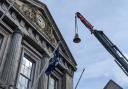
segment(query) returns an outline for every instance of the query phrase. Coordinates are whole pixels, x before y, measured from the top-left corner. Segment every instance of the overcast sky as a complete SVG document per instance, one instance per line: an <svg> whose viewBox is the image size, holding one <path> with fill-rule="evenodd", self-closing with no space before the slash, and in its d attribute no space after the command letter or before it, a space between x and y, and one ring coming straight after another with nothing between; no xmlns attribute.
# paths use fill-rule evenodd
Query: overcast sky
<svg viewBox="0 0 128 89"><path fill-rule="evenodd" d="M97 40L94 36L90 34L90 33L84 25L79 21L78 20L79 30L79 35L82 40L80 44L76 44L72 42L72 41L74 37L74 30L75 26L74 25L75 21L74 20L74 16L75 12L79 11L85 17L89 20L94 27L95 28L99 30L103 30L105 34L109 37L114 44L116 44L119 49L128 57L128 29L128 0L42 0L42 2L46 4L48 7L57 25L74 57L75 58L78 65L77 68L79 69L75 72L74 81L74 87L79 78L81 71L82 73L83 68L85 68L85 72L83 76L77 89L103 89L104 87L110 79L112 79L122 87L125 89L128 89L128 79L126 76L114 61L114 59L104 48Z"/></svg>

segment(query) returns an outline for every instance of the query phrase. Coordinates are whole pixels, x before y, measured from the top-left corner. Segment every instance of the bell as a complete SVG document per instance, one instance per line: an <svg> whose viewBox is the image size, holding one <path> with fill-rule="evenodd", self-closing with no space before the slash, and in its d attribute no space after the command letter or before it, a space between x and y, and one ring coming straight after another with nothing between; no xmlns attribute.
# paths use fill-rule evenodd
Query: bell
<svg viewBox="0 0 128 89"><path fill-rule="evenodd" d="M80 43L81 39L79 37L78 33L76 33L74 38L73 41L75 43Z"/></svg>

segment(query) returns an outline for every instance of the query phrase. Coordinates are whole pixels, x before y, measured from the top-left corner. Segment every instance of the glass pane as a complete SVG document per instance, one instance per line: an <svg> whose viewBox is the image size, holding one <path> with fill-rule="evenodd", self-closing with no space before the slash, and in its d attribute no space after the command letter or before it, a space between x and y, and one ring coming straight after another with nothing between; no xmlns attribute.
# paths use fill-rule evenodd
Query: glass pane
<svg viewBox="0 0 128 89"><path fill-rule="evenodd" d="M31 77L30 79L32 68L32 62L30 60L25 57L24 56L21 62L20 73L20 74L18 78L17 84L17 88L20 89L28 89L29 82L31 82Z"/></svg>
<svg viewBox="0 0 128 89"><path fill-rule="evenodd" d="M21 75L19 77L18 85L18 89L27 89L28 83L28 79L27 79Z"/></svg>
<svg viewBox="0 0 128 89"><path fill-rule="evenodd" d="M21 66L21 73L27 77L28 78L30 78L32 66L32 62L27 59L28 58L23 57L22 63Z"/></svg>
<svg viewBox="0 0 128 89"><path fill-rule="evenodd" d="M22 65L23 64L27 66L25 67L29 67L31 70L32 65L32 61L31 63L27 58L23 57Z"/></svg>

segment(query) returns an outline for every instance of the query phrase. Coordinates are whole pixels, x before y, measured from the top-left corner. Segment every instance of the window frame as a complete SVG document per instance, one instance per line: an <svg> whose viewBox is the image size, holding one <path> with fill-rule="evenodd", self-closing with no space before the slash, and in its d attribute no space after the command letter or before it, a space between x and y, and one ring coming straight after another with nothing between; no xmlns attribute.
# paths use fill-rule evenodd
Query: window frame
<svg viewBox="0 0 128 89"><path fill-rule="evenodd" d="M3 39L0 45L0 64L1 70L2 72L5 61L7 53L6 55L7 51L8 53L9 46L11 39L11 35L8 31L7 32L5 28L2 27L4 26L0 26L0 35L3 36ZM2 74L3 73L0 73L0 77Z"/></svg>
<svg viewBox="0 0 128 89"><path fill-rule="evenodd" d="M50 78L54 79L55 83L54 85L54 89L59 89L58 84L59 86L59 79L57 78L53 75L49 75L48 78L48 82L47 87L48 85L47 89L49 89L49 86Z"/></svg>
<svg viewBox="0 0 128 89"><path fill-rule="evenodd" d="M25 46L25 44L23 44L22 49L22 50L19 62L18 67L16 79L15 85L16 83L16 87L18 87L18 80L20 75L22 60L23 57L27 57L27 59L31 61L33 64L31 74L31 82L29 82L28 88L32 87L33 83L36 79L38 74L39 74L40 70L39 71L40 67L39 69L40 65L40 60L41 60L39 55L35 54L33 51L33 49L31 49Z"/></svg>
<svg viewBox="0 0 128 89"><path fill-rule="evenodd" d="M0 53L1 53L3 46L3 45L5 42L6 35L2 28L0 26L0 37L2 38L2 42L0 42Z"/></svg>
<svg viewBox="0 0 128 89"><path fill-rule="evenodd" d="M5 51L5 47L6 45L4 44L8 44L7 45L9 44L5 42L8 42L9 39L8 39L10 36L10 34L9 34L4 30L5 29L0 26L0 34L3 38L2 37L2 42L0 44L0 55L4 49Z"/></svg>
<svg viewBox="0 0 128 89"><path fill-rule="evenodd" d="M64 77L64 73L60 73L59 69L58 68L60 67L58 67L56 68L55 69L51 74L47 76L47 89L49 89L49 78L50 76L54 78L57 82L57 89L65 89L63 85L64 82L62 82L66 80L62 77Z"/></svg>
<svg viewBox="0 0 128 89"><path fill-rule="evenodd" d="M35 68L35 63L32 58L28 57L30 56L25 53L23 53L21 58L20 63L18 70L18 74L17 78L16 87L18 87L19 76L20 77L21 76L28 80L27 88L29 88L31 85L33 81L34 74ZM25 74L21 73L22 61L24 57L32 63L32 67L30 75L30 78L28 78Z"/></svg>

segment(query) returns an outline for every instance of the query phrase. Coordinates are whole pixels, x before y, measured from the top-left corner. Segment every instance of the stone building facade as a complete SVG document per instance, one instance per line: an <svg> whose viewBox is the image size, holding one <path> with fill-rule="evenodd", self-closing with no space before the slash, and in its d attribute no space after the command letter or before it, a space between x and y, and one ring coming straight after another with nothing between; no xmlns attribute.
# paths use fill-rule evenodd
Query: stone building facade
<svg viewBox="0 0 128 89"><path fill-rule="evenodd" d="M35 82L40 73L43 68L46 69L45 64L47 64L52 53L56 47L59 41L60 43L59 49L60 59L59 64L55 69L50 76L48 76L44 73L40 78L35 85L36 85L34 89L73 89L73 79L74 73L76 70L76 65L77 65L73 57L62 36L46 5L41 2L37 0L0 0L0 89L31 89L31 88Z"/></svg>

